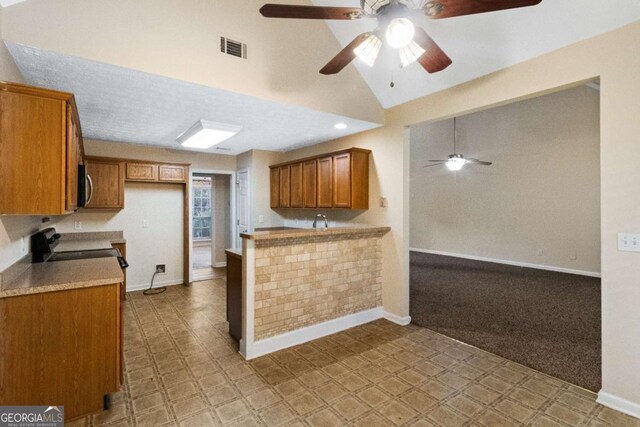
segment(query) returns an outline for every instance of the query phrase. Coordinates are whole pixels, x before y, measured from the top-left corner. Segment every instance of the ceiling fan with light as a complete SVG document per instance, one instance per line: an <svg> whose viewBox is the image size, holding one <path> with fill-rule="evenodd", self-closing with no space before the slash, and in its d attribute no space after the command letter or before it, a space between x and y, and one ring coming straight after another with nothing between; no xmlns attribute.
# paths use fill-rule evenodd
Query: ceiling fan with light
<svg viewBox="0 0 640 427"><path fill-rule="evenodd" d="M466 158L461 154L456 154L456 118L453 119L454 127L454 136L453 145L454 153L448 156L448 160L428 160L434 163L423 167L429 167L438 166L444 164L451 171L455 172L459 171L467 164L475 164L484 166L488 166L492 165L492 162L484 161L472 158Z"/></svg>
<svg viewBox="0 0 640 427"><path fill-rule="evenodd" d="M374 31L360 34L319 71L324 75L337 74L357 57L370 66L374 65L382 46L382 37L390 47L398 50L401 63L403 68L415 62L419 63L429 73L439 72L451 65L452 61L424 30L414 24L413 20L421 14L433 19L439 19L538 5L543 0L360 0L361 7L331 7L275 4L266 4L259 10L263 16L271 18L314 19L333 20L351 20L365 18L377 18L378 26Z"/></svg>

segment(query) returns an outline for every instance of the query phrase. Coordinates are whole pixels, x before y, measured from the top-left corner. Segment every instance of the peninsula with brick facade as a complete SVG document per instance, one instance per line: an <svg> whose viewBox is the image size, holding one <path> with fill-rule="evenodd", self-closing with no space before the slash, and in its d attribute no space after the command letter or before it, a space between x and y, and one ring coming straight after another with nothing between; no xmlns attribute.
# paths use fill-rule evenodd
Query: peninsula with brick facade
<svg viewBox="0 0 640 427"><path fill-rule="evenodd" d="M243 234L242 265L242 337L240 341L240 351L247 360L378 319L383 316L382 301L382 239L390 231L390 227L353 226L331 228L270 230Z"/></svg>

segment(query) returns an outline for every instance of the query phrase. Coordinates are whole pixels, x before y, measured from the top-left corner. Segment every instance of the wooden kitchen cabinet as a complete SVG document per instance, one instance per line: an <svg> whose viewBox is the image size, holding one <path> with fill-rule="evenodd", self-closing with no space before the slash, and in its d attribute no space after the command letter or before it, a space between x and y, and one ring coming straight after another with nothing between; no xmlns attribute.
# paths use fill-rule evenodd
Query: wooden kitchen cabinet
<svg viewBox="0 0 640 427"><path fill-rule="evenodd" d="M135 181L158 181L158 165L151 163L141 163L127 162L126 167L126 180Z"/></svg>
<svg viewBox="0 0 640 427"><path fill-rule="evenodd" d="M280 168L270 168L270 208L276 208L280 207Z"/></svg>
<svg viewBox="0 0 640 427"><path fill-rule="evenodd" d="M352 148L271 166L271 208L330 208L366 210L369 206L369 162L370 150Z"/></svg>
<svg viewBox="0 0 640 427"><path fill-rule="evenodd" d="M287 208L291 207L290 200L290 165L280 167L280 180L279 191L280 199L279 206L283 208Z"/></svg>
<svg viewBox="0 0 640 427"><path fill-rule="evenodd" d="M73 94L10 83L0 83L0 214L9 215L59 215L71 213L78 208L78 166L83 163L82 133Z"/></svg>
<svg viewBox="0 0 640 427"><path fill-rule="evenodd" d="M187 179L187 167L180 165L161 164L158 166L159 172L158 180L162 182L185 182Z"/></svg>
<svg viewBox="0 0 640 427"><path fill-rule="evenodd" d="M125 162L116 160L108 160L89 157L86 160L87 179L91 182L87 191L89 202L86 204L85 209L124 209Z"/></svg>
<svg viewBox="0 0 640 427"><path fill-rule="evenodd" d="M0 299L0 354L0 371L7 375L0 375L0 400L3 404L26 405L64 405L66 419L72 419L103 410L104 396L120 391L120 374L122 367L122 325L120 298L120 283L108 285L10 297Z"/></svg>
<svg viewBox="0 0 640 427"><path fill-rule="evenodd" d="M303 198L303 208L313 208L317 207L317 160L313 159L314 160L309 160L302 163L302 168L303 182L302 186Z"/></svg>
<svg viewBox="0 0 640 427"><path fill-rule="evenodd" d="M290 166L290 207L295 208L303 208L303 168L302 163L296 163L291 165Z"/></svg>
<svg viewBox="0 0 640 427"><path fill-rule="evenodd" d="M333 175L332 161L332 157L325 157L317 160L318 167L317 174L317 208L331 208L333 203L332 198L332 188L333 184L332 173Z"/></svg>

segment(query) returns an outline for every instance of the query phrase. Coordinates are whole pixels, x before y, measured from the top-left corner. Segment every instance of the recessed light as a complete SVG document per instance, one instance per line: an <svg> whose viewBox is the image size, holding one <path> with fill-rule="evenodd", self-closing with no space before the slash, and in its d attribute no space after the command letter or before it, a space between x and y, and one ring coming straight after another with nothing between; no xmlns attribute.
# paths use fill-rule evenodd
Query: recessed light
<svg viewBox="0 0 640 427"><path fill-rule="evenodd" d="M200 120L177 138L177 140L183 147L205 149L209 148L222 142L236 135L243 127L213 122L204 120Z"/></svg>
<svg viewBox="0 0 640 427"><path fill-rule="evenodd" d="M348 127L347 124L343 123L338 123L334 125L334 128L337 129L346 129Z"/></svg>

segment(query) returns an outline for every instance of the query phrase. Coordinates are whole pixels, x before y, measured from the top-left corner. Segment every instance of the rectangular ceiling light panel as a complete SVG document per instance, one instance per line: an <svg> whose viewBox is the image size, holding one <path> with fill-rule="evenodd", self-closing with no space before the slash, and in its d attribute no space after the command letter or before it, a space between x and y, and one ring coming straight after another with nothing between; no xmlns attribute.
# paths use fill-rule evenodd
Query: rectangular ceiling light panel
<svg viewBox="0 0 640 427"><path fill-rule="evenodd" d="M240 126L230 125L204 120L200 120L176 139L183 147L205 149L209 148L222 142L236 135L243 128Z"/></svg>

